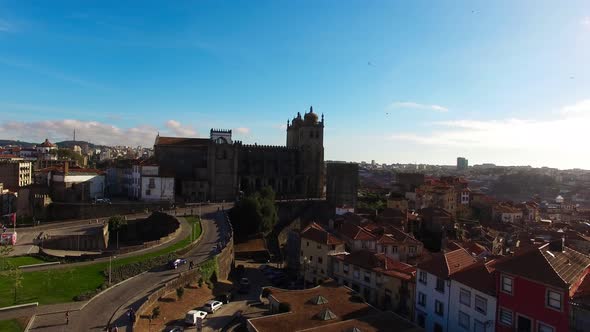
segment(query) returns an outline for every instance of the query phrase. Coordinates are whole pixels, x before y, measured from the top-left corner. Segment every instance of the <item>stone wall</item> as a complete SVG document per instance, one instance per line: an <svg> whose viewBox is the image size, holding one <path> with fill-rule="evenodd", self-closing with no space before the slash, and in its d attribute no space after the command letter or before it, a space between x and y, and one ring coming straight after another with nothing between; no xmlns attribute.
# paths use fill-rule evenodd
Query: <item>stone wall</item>
<svg viewBox="0 0 590 332"><path fill-rule="evenodd" d="M218 280L227 280L231 271L234 266L235 253L234 250L234 243L233 230L230 221L226 213L224 215L228 224L230 237L224 245L220 253L216 256L218 268Z"/></svg>
<svg viewBox="0 0 590 332"><path fill-rule="evenodd" d="M182 286L183 287L191 282L194 282L198 280L200 276L198 269L192 269L194 270L187 271L180 274L180 276L166 283L160 288L149 295L147 299L136 311L138 313L138 317L142 315L150 315L152 312L145 312L152 304L158 301L158 299ZM139 320L137 320L132 328L135 330L137 326Z"/></svg>
<svg viewBox="0 0 590 332"><path fill-rule="evenodd" d="M158 203L129 203L129 202L122 204L115 203L111 204L78 204L70 203L54 202L48 206L48 220L86 219L101 218L115 215L139 213L143 212L147 209L154 211L162 209L166 210L170 209L170 203L166 202Z"/></svg>

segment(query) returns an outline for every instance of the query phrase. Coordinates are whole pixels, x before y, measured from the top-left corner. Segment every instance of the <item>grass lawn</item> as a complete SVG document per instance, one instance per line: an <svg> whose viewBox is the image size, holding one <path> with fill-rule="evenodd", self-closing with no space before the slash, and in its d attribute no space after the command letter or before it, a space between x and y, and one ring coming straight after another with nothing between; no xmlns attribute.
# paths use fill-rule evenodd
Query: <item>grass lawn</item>
<svg viewBox="0 0 590 332"><path fill-rule="evenodd" d="M29 265L36 264L45 263L48 261L32 256L15 256L13 257L7 257L0 260L0 270L3 270L9 264L12 266L17 266L17 267L25 265Z"/></svg>
<svg viewBox="0 0 590 332"><path fill-rule="evenodd" d="M17 320L13 319L14 320L0 320L0 331L7 332L20 332L24 331L24 329Z"/></svg>
<svg viewBox="0 0 590 332"><path fill-rule="evenodd" d="M0 278L0 307L10 306L16 304L35 302L42 304L49 304L67 302L71 302L75 296L79 295L85 292L95 290L105 282L105 278L102 272L108 267L109 262L101 262L94 264L70 268L64 267L64 268L41 271L23 272L22 286L17 292L17 302L14 301L14 288L12 282L6 278ZM141 261L151 258L169 254L177 250L185 247L191 243L190 235L171 246L143 255L112 260L113 267ZM193 218L188 222L192 225L198 225L199 235L201 228L197 218Z"/></svg>

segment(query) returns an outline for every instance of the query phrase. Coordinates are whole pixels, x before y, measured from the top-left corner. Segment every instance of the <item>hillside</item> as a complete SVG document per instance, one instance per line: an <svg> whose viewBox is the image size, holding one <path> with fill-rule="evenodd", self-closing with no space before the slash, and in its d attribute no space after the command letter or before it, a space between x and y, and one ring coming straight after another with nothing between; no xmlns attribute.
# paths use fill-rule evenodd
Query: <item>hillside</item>
<svg viewBox="0 0 590 332"><path fill-rule="evenodd" d="M41 143L33 143L15 140L10 140L0 139L0 146L15 145L15 146L28 147L32 147ZM95 148L95 145L91 143L84 141L74 141L68 140L70 141L63 141L55 143L57 144L59 148L71 148L75 145L81 146L87 143L90 148Z"/></svg>

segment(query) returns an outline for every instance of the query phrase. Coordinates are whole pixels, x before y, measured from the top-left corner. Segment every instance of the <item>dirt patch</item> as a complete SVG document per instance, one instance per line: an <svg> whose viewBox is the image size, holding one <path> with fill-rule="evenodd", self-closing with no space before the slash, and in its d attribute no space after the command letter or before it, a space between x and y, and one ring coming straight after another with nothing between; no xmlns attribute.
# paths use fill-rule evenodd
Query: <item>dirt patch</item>
<svg viewBox="0 0 590 332"><path fill-rule="evenodd" d="M181 300L177 300L176 291L169 292L159 300L138 315L139 319L137 326L137 331L147 331L152 330L159 331L170 325L183 325L184 317L187 311L199 308L207 301L213 298L212 291L205 285L199 288L197 284L192 284L185 288L184 294ZM158 318L151 320L151 326L149 318L154 307L160 307L160 314Z"/></svg>

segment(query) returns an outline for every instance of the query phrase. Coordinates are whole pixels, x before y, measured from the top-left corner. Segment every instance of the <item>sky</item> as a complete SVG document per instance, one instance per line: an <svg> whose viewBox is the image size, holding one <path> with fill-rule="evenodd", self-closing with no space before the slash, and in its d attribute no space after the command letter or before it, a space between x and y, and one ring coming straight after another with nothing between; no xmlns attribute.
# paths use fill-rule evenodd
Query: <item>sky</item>
<svg viewBox="0 0 590 332"><path fill-rule="evenodd" d="M251 1L0 1L0 138L39 142L47 138L53 141L75 138L100 144L152 146L156 135L207 137L211 128L233 129L234 138L249 143L285 145L287 120L313 107L315 112L325 115L324 147L326 160L368 161L402 163L455 164L457 156L466 156L471 164L488 163L590 169L590 1L421 1L304 1L261 0Z"/></svg>

